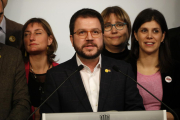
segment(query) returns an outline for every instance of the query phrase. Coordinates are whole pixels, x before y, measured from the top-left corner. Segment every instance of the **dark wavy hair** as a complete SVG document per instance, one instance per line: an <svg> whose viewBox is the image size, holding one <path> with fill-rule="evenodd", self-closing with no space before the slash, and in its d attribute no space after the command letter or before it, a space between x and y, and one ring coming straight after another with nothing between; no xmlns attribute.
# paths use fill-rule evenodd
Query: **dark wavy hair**
<svg viewBox="0 0 180 120"><path fill-rule="evenodd" d="M24 25L22 29L22 38L21 49L24 61L26 64L29 60L29 53L27 53L25 49L24 40L24 33L28 25L31 24L37 23L41 25L46 32L48 36L52 36L53 40L51 45L47 46L49 47L47 51L47 54L48 62L52 64L53 61L54 63L54 59L56 55L54 53L57 49L58 45L56 39L50 26L48 22L45 20L41 18L32 18L28 20ZM27 54L25 57L25 51Z"/></svg>
<svg viewBox="0 0 180 120"><path fill-rule="evenodd" d="M79 10L75 13L73 15L70 20L69 28L70 30L70 35L73 35L74 33L74 28L75 22L77 19L77 18L81 17L86 18L90 17L94 18L98 18L99 21L101 25L102 32L104 35L104 24L103 19L100 13L95 10L87 8L86 8Z"/></svg>
<svg viewBox="0 0 180 120"><path fill-rule="evenodd" d="M168 71L171 67L172 63L170 50L169 46L168 33L168 29L166 21L162 13L161 13L157 10L151 8L147 8L139 13L135 20L132 28L131 43L131 58L135 59L137 62L137 60L139 57L139 45L135 37L134 32L137 33L141 25L147 22L149 22L153 20L157 22L160 26L163 34L164 33L165 33L165 37L163 42L161 44L159 48L159 62L157 66L155 67L158 67L160 72L168 72Z"/></svg>

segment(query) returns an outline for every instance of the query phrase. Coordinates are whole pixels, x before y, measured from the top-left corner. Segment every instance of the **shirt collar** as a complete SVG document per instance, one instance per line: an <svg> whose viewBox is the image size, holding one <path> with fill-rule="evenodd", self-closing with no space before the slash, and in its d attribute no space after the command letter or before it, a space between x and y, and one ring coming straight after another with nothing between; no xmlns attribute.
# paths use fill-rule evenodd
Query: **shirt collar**
<svg viewBox="0 0 180 120"><path fill-rule="evenodd" d="M76 52L76 58L78 67L79 65L83 65L85 69L89 69L90 70L88 66L84 65L79 58ZM99 61L95 67L96 68L101 68L101 55L99 55Z"/></svg>
<svg viewBox="0 0 180 120"><path fill-rule="evenodd" d="M4 15L3 18L0 24L0 26L5 34L6 32L6 21Z"/></svg>

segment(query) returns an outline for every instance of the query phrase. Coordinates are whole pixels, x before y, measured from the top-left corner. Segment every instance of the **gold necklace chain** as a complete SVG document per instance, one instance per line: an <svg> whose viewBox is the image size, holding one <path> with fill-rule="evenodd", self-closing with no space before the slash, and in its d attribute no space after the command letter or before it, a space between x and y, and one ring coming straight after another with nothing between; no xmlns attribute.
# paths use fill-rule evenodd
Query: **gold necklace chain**
<svg viewBox="0 0 180 120"><path fill-rule="evenodd" d="M30 70L33 74L35 79L37 78L36 74L34 73L33 68L30 62ZM51 65L49 63L49 67L48 70L49 70Z"/></svg>

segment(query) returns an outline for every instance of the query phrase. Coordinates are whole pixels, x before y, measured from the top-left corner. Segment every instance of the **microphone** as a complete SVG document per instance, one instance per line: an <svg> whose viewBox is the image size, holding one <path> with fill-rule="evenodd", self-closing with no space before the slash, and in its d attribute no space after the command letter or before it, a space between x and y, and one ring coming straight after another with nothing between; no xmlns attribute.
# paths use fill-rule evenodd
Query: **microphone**
<svg viewBox="0 0 180 120"><path fill-rule="evenodd" d="M63 82L50 94L40 105L28 118L27 120L29 120L29 119L41 106L54 94L66 81L73 75L77 72L83 69L85 67L83 65L79 65L81 66L77 66L79 67L70 75L63 81L65 82Z"/></svg>
<svg viewBox="0 0 180 120"><path fill-rule="evenodd" d="M122 72L123 71L120 71L118 67L114 65L112 68L117 72L119 72L124 75L126 76L135 82L137 83L135 84L137 84L146 91L152 96L156 99L167 108L168 108L177 119L178 120L179 120L179 118L175 112L168 106L160 100L154 95L144 87L136 81L136 80Z"/></svg>

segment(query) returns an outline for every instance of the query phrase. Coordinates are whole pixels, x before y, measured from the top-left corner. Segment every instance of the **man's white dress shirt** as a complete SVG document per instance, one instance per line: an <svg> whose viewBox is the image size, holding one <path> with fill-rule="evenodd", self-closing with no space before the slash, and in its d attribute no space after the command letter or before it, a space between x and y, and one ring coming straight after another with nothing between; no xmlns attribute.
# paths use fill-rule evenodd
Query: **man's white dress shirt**
<svg viewBox="0 0 180 120"><path fill-rule="evenodd" d="M78 66L81 65L85 66L84 67L80 72L83 83L88 97L92 108L93 112L97 112L98 108L99 94L100 79L101 67L101 54L99 57L99 61L97 65L95 67L93 72L91 72L90 68L82 63L78 56L77 55L76 53L76 58Z"/></svg>

